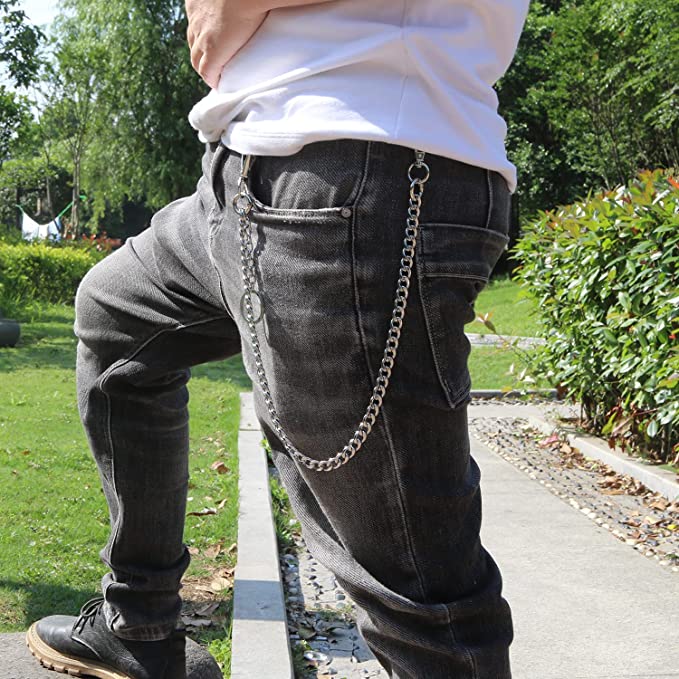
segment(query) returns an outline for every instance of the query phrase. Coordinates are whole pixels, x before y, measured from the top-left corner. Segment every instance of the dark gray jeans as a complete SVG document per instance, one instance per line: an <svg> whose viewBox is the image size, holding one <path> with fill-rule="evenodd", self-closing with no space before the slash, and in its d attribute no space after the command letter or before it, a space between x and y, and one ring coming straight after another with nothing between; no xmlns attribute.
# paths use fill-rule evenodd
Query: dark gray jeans
<svg viewBox="0 0 679 679"><path fill-rule="evenodd" d="M507 242L509 193L501 175L442 157L426 156L432 175L425 188L416 263L398 358L377 425L356 457L337 471L325 473L300 468L286 452L272 429L259 389L255 386L257 412L311 552L328 567L360 607L359 626L368 644L392 678L510 679L508 649L514 632L497 564L480 543L481 502L479 468L470 454L466 407L469 400L468 344L462 327L474 317L473 304ZM240 156L221 145L208 145L203 162L204 172L193 195L173 202L155 215L149 228L89 271L77 291L75 331L78 337L77 383L80 412L110 506L112 532L102 557L111 572L103 579L108 623L119 636L156 640L171 632L180 610L179 583L190 559L182 540L188 479L188 388L191 366L226 358L242 350L247 370L255 377L245 322L240 311L242 288L237 218L230 203L237 190ZM338 140L310 144L291 157L257 157L248 183L256 200L256 272L266 320L258 326L268 379L286 433L301 452L321 460L344 446L362 417L382 355L392 308L408 204L407 170L413 159L413 150L385 143Z"/></svg>

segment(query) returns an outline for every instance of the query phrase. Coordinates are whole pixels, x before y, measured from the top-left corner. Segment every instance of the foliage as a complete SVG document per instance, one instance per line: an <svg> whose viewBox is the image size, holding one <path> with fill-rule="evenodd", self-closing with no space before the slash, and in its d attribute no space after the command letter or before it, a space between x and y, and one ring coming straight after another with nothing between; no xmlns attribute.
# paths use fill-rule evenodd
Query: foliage
<svg viewBox="0 0 679 679"><path fill-rule="evenodd" d="M517 196L522 217L534 214L538 209L573 201L583 190L624 183L640 169L652 167L671 167L679 164L679 47L679 3L656 0L577 0L570 2L534 0L514 63L498 86L500 109L508 123L507 144L510 156L518 167L520 180Z"/></svg>
<svg viewBox="0 0 679 679"><path fill-rule="evenodd" d="M17 0L0 0L0 82L22 87L26 86L35 78L39 64L37 50L44 36L38 28L30 24L24 11L16 8ZM7 157L12 140L27 117L27 108L24 99L4 85L0 83L0 166Z"/></svg>
<svg viewBox="0 0 679 679"><path fill-rule="evenodd" d="M588 424L611 441L661 460L679 455L679 183L665 172L645 172L629 184L591 196L585 201L547 212L527 227L515 250L521 263L515 275L538 300L546 346L537 355L538 372L547 376L553 384L566 388L571 396L581 402Z"/></svg>
<svg viewBox="0 0 679 679"><path fill-rule="evenodd" d="M96 223L108 211L119 211L127 201L145 200L150 207L157 208L193 191L196 178L200 172L200 146L195 133L187 122L187 114L193 104L205 94L205 87L191 68L186 40L186 21L183 2L154 0L66 0L56 30L61 58L59 65L60 89L65 95L87 81L92 102L84 129L82 161L82 189L93 198L92 221ZM63 68L66 61L72 65L70 70ZM75 68L78 63L87 64L85 68Z"/></svg>
<svg viewBox="0 0 679 679"><path fill-rule="evenodd" d="M0 242L0 307L8 314L14 315L25 304L35 301L53 303L73 303L79 283L91 267L104 257L106 253L100 252L93 248L79 248L55 247L49 244L40 242L10 245Z"/></svg>
<svg viewBox="0 0 679 679"><path fill-rule="evenodd" d="M56 209L65 206L70 201L67 185L68 176L62 167L48 163L43 155L31 155L13 158L5 162L0 169L0 226L9 232L14 231L20 239L20 231L16 228L20 214L16 205L21 206L27 214L33 216L37 205L42 205L41 215L35 215L37 221L49 221L55 217ZM45 195L49 196L49 201L42 200Z"/></svg>
<svg viewBox="0 0 679 679"><path fill-rule="evenodd" d="M270 474L269 482L275 527L279 549L283 552L289 552L295 549L295 536L299 535L301 529L299 524L292 511L287 493L276 474Z"/></svg>

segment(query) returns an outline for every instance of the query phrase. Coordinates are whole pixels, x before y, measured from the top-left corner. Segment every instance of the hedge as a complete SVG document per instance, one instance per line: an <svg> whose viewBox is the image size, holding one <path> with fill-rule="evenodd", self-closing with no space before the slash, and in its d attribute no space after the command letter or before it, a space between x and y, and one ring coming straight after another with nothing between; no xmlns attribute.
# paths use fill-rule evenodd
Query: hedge
<svg viewBox="0 0 679 679"><path fill-rule="evenodd" d="M609 443L660 461L679 462L679 183L665 171L644 172L627 185L591 196L587 200L545 213L526 227L513 251L520 263L514 275L538 300L541 332L547 343L535 355L533 368L581 403L585 424L596 433L608 437Z"/></svg>
<svg viewBox="0 0 679 679"><path fill-rule="evenodd" d="M8 244L0 242L0 309L6 315L15 314L25 305L32 302L59 303L73 303L78 285L89 269L104 257L106 253L98 252L93 249L57 247L43 243Z"/></svg>

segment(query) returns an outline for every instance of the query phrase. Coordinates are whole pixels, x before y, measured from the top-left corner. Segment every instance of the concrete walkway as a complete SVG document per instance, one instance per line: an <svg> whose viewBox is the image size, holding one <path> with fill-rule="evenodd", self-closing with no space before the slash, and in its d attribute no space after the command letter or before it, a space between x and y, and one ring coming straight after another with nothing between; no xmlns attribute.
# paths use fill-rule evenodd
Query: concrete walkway
<svg viewBox="0 0 679 679"><path fill-rule="evenodd" d="M517 336L501 336L489 334L466 333L471 345L474 346L495 346L500 347L509 345L524 349L528 349L546 343L543 338Z"/></svg>
<svg viewBox="0 0 679 679"><path fill-rule="evenodd" d="M0 634L0 679L57 679L68 675L45 669L38 662L31 654L26 645L25 640L26 635L23 633ZM222 674L217 665L207 651L191 640L187 640L187 679L220 679Z"/></svg>
<svg viewBox="0 0 679 679"><path fill-rule="evenodd" d="M513 610L515 638L511 651L514 679L662 679L679 678L679 646L676 642L676 631L679 627L679 577L615 539L612 535L477 441L472 438L472 453L482 470L483 516L482 540L499 565L505 580L504 593Z"/></svg>

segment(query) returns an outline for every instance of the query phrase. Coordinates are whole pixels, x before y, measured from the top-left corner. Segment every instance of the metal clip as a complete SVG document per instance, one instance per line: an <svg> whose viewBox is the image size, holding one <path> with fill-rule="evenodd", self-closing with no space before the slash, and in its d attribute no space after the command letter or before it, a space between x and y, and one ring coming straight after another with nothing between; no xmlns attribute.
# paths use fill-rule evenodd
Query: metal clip
<svg viewBox="0 0 679 679"><path fill-rule="evenodd" d="M242 154L241 159L240 180L244 181L248 179L250 169L252 164L253 158L251 155Z"/></svg>

